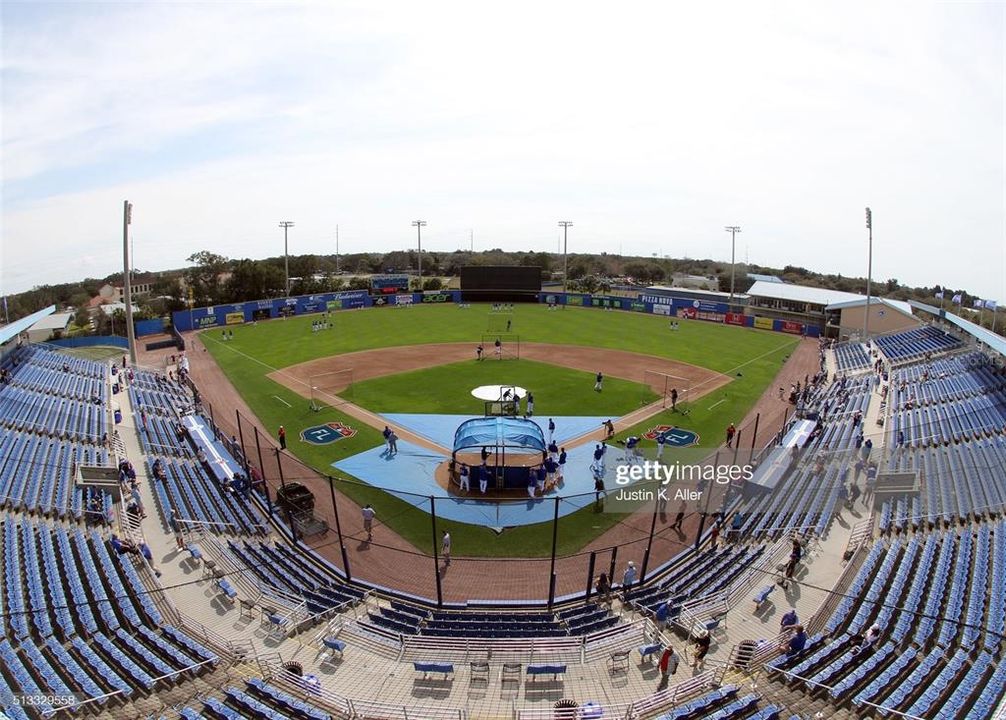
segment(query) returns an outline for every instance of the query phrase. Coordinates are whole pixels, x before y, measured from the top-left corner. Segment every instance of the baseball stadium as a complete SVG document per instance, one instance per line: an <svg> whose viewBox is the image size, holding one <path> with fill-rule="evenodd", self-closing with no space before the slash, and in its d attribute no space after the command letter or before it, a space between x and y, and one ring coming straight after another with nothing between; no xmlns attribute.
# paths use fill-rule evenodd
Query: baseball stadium
<svg viewBox="0 0 1006 720"><path fill-rule="evenodd" d="M4 718L232 718L488 720L751 720L831 718L989 719L1006 717L1006 524L1006 341L941 307L758 281L745 295L655 287L622 297L543 289L537 267L479 267L461 273L460 289L413 293L377 278L368 289L176 311L170 334L150 334L102 359L27 339L53 307L0 328L2 553L0 675Z"/></svg>

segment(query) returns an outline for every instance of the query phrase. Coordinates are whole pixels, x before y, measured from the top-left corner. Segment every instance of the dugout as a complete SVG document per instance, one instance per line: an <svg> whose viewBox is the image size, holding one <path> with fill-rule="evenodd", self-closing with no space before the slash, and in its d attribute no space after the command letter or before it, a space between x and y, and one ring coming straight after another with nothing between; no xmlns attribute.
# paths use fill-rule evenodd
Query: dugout
<svg viewBox="0 0 1006 720"><path fill-rule="evenodd" d="M541 268L537 266L483 266L465 266L460 269L461 298L463 302L500 302L504 303L537 302L541 287Z"/></svg>
<svg viewBox="0 0 1006 720"><path fill-rule="evenodd" d="M538 466L546 459L547 447L543 432L536 423L528 419L511 417L481 417L465 421L456 429L452 454L452 463L466 463L471 469L471 482L474 487L478 487L482 447L488 451L487 466L490 472L489 487L496 490L527 488L530 469Z"/></svg>

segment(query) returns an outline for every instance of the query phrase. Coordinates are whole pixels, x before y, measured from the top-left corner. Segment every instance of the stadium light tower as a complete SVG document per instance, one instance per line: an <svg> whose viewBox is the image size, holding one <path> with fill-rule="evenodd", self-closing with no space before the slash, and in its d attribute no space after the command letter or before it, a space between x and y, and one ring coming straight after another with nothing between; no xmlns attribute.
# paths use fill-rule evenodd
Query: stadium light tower
<svg viewBox="0 0 1006 720"><path fill-rule="evenodd" d="M294 226L294 222L290 221L280 221L279 226L284 229L284 248L285 270L285 296L289 297L290 293L289 274L288 241L288 229Z"/></svg>
<svg viewBox="0 0 1006 720"><path fill-rule="evenodd" d="M868 260L867 294L864 324L864 341L869 339L869 328L870 308L872 275L872 210L867 206L865 213L869 239Z"/></svg>
<svg viewBox="0 0 1006 720"><path fill-rule="evenodd" d="M730 232L732 237L731 271L730 302L732 303L734 299L735 285L735 239L737 233L741 232L741 228L738 226L726 226L725 231Z"/></svg>
<svg viewBox="0 0 1006 720"><path fill-rule="evenodd" d="M418 265L419 287L420 292L422 292L422 263L421 232L421 228L427 225L427 222L423 220L414 220L411 224L417 228Z"/></svg>
<svg viewBox="0 0 1006 720"><path fill-rule="evenodd" d="M567 243L568 228L574 224L570 221L559 221L558 225L563 228L563 290L564 296L567 292L568 272L567 274L568 266Z"/></svg>

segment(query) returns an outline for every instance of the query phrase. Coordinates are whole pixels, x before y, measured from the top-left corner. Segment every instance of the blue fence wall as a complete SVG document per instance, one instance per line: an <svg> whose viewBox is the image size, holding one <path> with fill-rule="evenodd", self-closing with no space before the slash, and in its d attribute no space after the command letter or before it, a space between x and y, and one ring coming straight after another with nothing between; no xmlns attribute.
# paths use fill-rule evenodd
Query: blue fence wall
<svg viewBox="0 0 1006 720"><path fill-rule="evenodd" d="M80 336L76 337L64 338L47 341L47 344L68 348L102 346L111 346L128 349L128 341L126 338L117 336Z"/></svg>
<svg viewBox="0 0 1006 720"><path fill-rule="evenodd" d="M179 332L212 327L220 327L274 318L369 307L392 306L402 304L456 303L461 301L461 292L456 290L371 297L366 290L360 290L248 302L184 310L173 313L174 329ZM684 319L690 319L818 337L818 327L796 322L754 317L733 311L728 303L641 292L636 298L542 291L537 298L540 303L612 309L655 314Z"/></svg>
<svg viewBox="0 0 1006 720"><path fill-rule="evenodd" d="M165 330L165 324L164 320L160 318L144 320L135 321L134 325L135 329L135 333L137 337L142 337L155 334L163 333Z"/></svg>
<svg viewBox="0 0 1006 720"><path fill-rule="evenodd" d="M358 290L255 301L199 308L174 312L172 316L174 327L179 331L240 324L268 319L376 306L393 306L406 299L413 304L459 302L460 291L431 292L371 297L367 290Z"/></svg>

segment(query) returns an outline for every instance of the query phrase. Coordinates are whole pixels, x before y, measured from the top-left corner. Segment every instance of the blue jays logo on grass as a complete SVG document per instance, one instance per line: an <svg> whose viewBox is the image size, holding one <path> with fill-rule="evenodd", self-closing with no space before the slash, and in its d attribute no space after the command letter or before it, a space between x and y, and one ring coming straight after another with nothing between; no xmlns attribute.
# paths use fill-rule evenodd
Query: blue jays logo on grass
<svg viewBox="0 0 1006 720"><path fill-rule="evenodd" d="M356 430L339 422L331 422L322 425L314 426L304 429L300 434L303 441L319 445L327 444L356 435Z"/></svg>
<svg viewBox="0 0 1006 720"><path fill-rule="evenodd" d="M699 435L692 431L670 425L659 425L645 432L643 437L650 440L656 440L659 436L663 435L665 445L673 447L678 447L682 448L697 445L699 441Z"/></svg>

